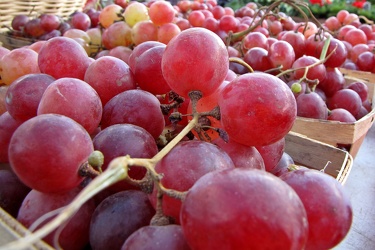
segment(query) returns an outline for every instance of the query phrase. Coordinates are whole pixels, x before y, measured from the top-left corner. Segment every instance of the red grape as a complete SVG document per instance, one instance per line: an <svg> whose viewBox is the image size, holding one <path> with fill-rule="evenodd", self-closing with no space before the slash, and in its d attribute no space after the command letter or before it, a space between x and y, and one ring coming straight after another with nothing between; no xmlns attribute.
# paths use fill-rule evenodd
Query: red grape
<svg viewBox="0 0 375 250"><path fill-rule="evenodd" d="M38 219L49 212L67 205L72 202L72 201L81 190L81 188L76 188L68 192L50 194L39 192L35 190L31 190L25 198L22 204L17 217L18 221L28 228ZM90 200L84 204L65 226L58 238L60 247L64 249L81 250L89 243L89 231L90 221L95 208L94 201ZM56 231L53 232L42 239L52 246L58 247L54 243L54 236L56 235Z"/></svg>
<svg viewBox="0 0 375 250"><path fill-rule="evenodd" d="M19 179L14 173L14 172L8 169L0 169L0 207L12 216L17 217L19 210L24 199L31 189L22 183Z"/></svg>
<svg viewBox="0 0 375 250"><path fill-rule="evenodd" d="M304 169L294 170L279 177L288 184L295 190L302 201L307 214L309 228L308 233L308 237L305 249L331 249L344 239L348 232L351 226L353 213L350 200L343 187L336 179L329 175L317 170L302 168Z"/></svg>
<svg viewBox="0 0 375 250"><path fill-rule="evenodd" d="M187 243L183 234L181 226L173 224L162 226L146 226L139 229L129 236L122 246L120 250L129 250L133 249L142 250L158 250L162 247L164 249L173 250L189 250L191 249Z"/></svg>
<svg viewBox="0 0 375 250"><path fill-rule="evenodd" d="M344 89L337 91L334 95L327 100L327 105L329 109L343 108L347 110L354 116L356 116L360 110L360 109L362 105L362 101L358 93L351 89Z"/></svg>
<svg viewBox="0 0 375 250"><path fill-rule="evenodd" d="M108 127L100 131L93 139L94 149L103 153L104 157L104 162L102 167L103 171L107 168L109 163L116 157L128 155L134 158L152 158L159 151L154 138L144 129L138 126L130 124L117 124ZM134 179L142 179L146 172L145 168L137 166L132 166L128 172L130 177ZM125 181L121 181L111 186L110 189L116 191L122 191L126 189L134 189L136 188Z"/></svg>
<svg viewBox="0 0 375 250"><path fill-rule="evenodd" d="M263 159L265 166L265 170L269 172L273 172L272 171L280 160L284 152L285 146L285 139L284 137L279 140L271 144L263 146L257 146L256 148L261 155Z"/></svg>
<svg viewBox="0 0 375 250"><path fill-rule="evenodd" d="M165 125L164 117L160 107L160 101L152 94L146 91L138 89L125 91L115 96L104 106L101 127L105 128L112 125L124 123L133 124L142 127L152 135L156 140L161 134Z"/></svg>
<svg viewBox="0 0 375 250"><path fill-rule="evenodd" d="M85 71L84 81L91 85L97 92L100 97L103 106L113 97L118 94L124 91L137 88L136 87L134 76L129 67L125 62L117 58L110 56L103 56L91 63L86 72Z"/></svg>
<svg viewBox="0 0 375 250"><path fill-rule="evenodd" d="M45 90L41 98L37 111L37 115L51 113L64 115L71 118L83 126L89 134L92 134L99 126L102 116L103 107L100 98L95 90L87 83L79 79L66 77L55 80Z"/></svg>
<svg viewBox="0 0 375 250"><path fill-rule="evenodd" d="M90 231L90 246L94 249L121 249L121 247L129 236L134 232L140 228L149 225L150 222L155 212L149 201L147 196L144 192L137 190L128 190L113 194L104 199L96 208L91 218Z"/></svg>
<svg viewBox="0 0 375 250"><path fill-rule="evenodd" d="M296 100L297 104L297 115L301 117L317 119L322 119L326 120L328 116L328 110L327 106L325 102L318 94L314 92L309 92L311 93L304 93L299 95Z"/></svg>
<svg viewBox="0 0 375 250"><path fill-rule="evenodd" d="M84 128L72 119L65 116L54 114L38 115L22 123L13 134L9 146L9 161L12 168L23 183L32 188L42 192L62 192L73 189L79 185L83 179L78 173L80 166L86 162L89 156L93 151L93 144L90 136Z"/></svg>
<svg viewBox="0 0 375 250"><path fill-rule="evenodd" d="M9 162L8 153L9 144L12 136L14 132L23 122L24 121L18 121L13 118L9 113L8 111L7 111L0 115L0 163L5 163Z"/></svg>
<svg viewBox="0 0 375 250"><path fill-rule="evenodd" d="M308 230L307 216L301 200L293 189L283 181L271 174L261 170L244 168L235 168L226 170L210 172L199 179L189 191L183 203L180 216L182 229L189 245L194 249L303 249L307 240Z"/></svg>
<svg viewBox="0 0 375 250"><path fill-rule="evenodd" d="M281 40L275 42L270 46L268 55L272 66L275 68L281 66L283 71L291 68L295 60L295 53L293 48L291 44L285 41Z"/></svg>
<svg viewBox="0 0 375 250"><path fill-rule="evenodd" d="M46 88L55 80L52 76L46 74L39 73L35 74L28 74L21 77L17 79L12 83L7 91L6 98L6 106L9 113L15 119L20 121L24 121L33 117L37 115L37 109L43 94Z"/></svg>
<svg viewBox="0 0 375 250"><path fill-rule="evenodd" d="M147 50L137 57L137 61L133 70L135 78L137 83L140 88L151 93L155 95L166 94L171 90L168 84L164 78L162 72L161 63L163 54L166 46L162 45L163 46L156 46ZM149 76L152 75L152 77Z"/></svg>
<svg viewBox="0 0 375 250"><path fill-rule="evenodd" d="M297 111L295 98L289 87L280 79L272 75L264 73L248 73L238 77L227 85L220 93L219 98L219 104L221 112L221 123L224 129L228 134L230 138L237 142L250 146L261 146L273 143L284 137L290 130L296 118Z"/></svg>
<svg viewBox="0 0 375 250"><path fill-rule="evenodd" d="M164 174L161 182L164 187L180 191L186 191L193 186L196 181L204 175L212 171L219 171L221 170L235 167L233 162L227 153L214 144L207 142L196 140L186 141L181 142L176 146L164 157L156 164L155 169L159 174ZM173 218L178 224L180 217L181 201L175 198L164 195L162 204L163 208L163 213ZM156 206L157 187L154 187L154 192L150 195L150 199L154 207Z"/></svg>
<svg viewBox="0 0 375 250"><path fill-rule="evenodd" d="M72 38L64 37L54 37L44 43L38 54L38 64L41 72L50 75L56 79L64 77L72 77L77 78L83 80L86 71L90 63L89 57L83 47Z"/></svg>
<svg viewBox="0 0 375 250"><path fill-rule="evenodd" d="M262 156L259 152L255 147L247 146L237 143L234 141L230 140L226 142L220 137L212 141L212 143L218 146L226 152L231 158L235 166L236 167L240 167L253 168L263 170L265 170L265 166L264 161Z"/></svg>
<svg viewBox="0 0 375 250"><path fill-rule="evenodd" d="M203 28L191 28L183 31L169 42L162 57L162 71L165 79L173 91L182 96L187 98L190 91L201 91L204 96L211 94L215 91L225 78L229 68L228 52L224 43L215 33Z"/></svg>

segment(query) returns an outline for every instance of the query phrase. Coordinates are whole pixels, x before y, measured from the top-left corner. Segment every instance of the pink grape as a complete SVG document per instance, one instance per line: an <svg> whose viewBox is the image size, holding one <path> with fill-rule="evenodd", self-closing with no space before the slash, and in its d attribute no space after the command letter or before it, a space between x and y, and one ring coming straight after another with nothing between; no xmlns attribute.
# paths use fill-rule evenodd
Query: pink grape
<svg viewBox="0 0 375 250"><path fill-rule="evenodd" d="M238 77L223 88L219 96L219 104L221 112L221 123L224 129L228 134L230 138L239 143L250 146L261 146L273 143L279 140L287 134L291 129L296 118L297 109L295 99L293 94L289 87L280 79L272 75L258 72L260 73L248 73Z"/></svg>
<svg viewBox="0 0 375 250"><path fill-rule="evenodd" d="M89 134L92 134L99 126L102 116L103 107L100 98L95 90L87 83L79 79L66 77L58 79L53 82L47 87L42 96L37 111L38 115L43 114L52 113L64 115L71 118L83 126Z"/></svg>
<svg viewBox="0 0 375 250"><path fill-rule="evenodd" d="M190 91L201 91L204 96L211 94L216 90L225 78L229 68L228 52L224 43L215 33L204 28L191 28L183 31L169 42L164 52L162 59L162 71L165 79L173 91L182 96L187 97Z"/></svg>
<svg viewBox="0 0 375 250"><path fill-rule="evenodd" d="M34 117L26 121L19 126L14 133L10 141L8 153L10 165L22 182L28 186L41 192L51 193L68 191L76 187L81 183L83 179L78 173L80 166L88 160L88 156L93 152L93 144L90 136L82 126L70 118L61 115L53 114L42 114Z"/></svg>
<svg viewBox="0 0 375 250"><path fill-rule="evenodd" d="M189 245L194 249L303 249L307 240L308 226L306 212L301 200L293 189L283 181L271 174L257 169L236 168L207 173L197 181L189 191L183 203L180 216L182 229Z"/></svg>
<svg viewBox="0 0 375 250"><path fill-rule="evenodd" d="M103 56L91 63L86 72L85 71L84 81L91 85L97 92L100 97L103 106L113 97L118 94L124 91L136 88L136 84L134 76L129 67L125 62L120 59L110 56Z"/></svg>
<svg viewBox="0 0 375 250"><path fill-rule="evenodd" d="M64 37L54 37L44 43L38 54L38 64L41 72L50 75L56 79L64 77L72 77L77 78L83 80L86 71L90 63L89 57L83 47L72 38Z"/></svg>

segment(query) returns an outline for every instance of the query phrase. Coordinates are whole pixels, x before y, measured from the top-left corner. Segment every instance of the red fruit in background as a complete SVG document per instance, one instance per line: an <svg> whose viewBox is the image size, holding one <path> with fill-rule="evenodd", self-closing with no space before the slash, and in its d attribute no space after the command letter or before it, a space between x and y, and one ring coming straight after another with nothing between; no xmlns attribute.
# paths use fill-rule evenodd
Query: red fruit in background
<svg viewBox="0 0 375 250"><path fill-rule="evenodd" d="M362 101L358 93L351 89L343 89L338 91L335 94L327 100L327 105L329 109L343 108L347 110L355 117L358 113L359 112L362 105Z"/></svg>
<svg viewBox="0 0 375 250"><path fill-rule="evenodd" d="M295 53L293 48L291 44L285 41L280 40L275 42L270 46L268 52L269 50L268 56L270 61L273 68L281 67L283 71L291 68L295 60Z"/></svg>
<svg viewBox="0 0 375 250"><path fill-rule="evenodd" d="M73 28L75 28L86 31L87 30L91 27L91 20L89 16L86 13L82 12L75 12L71 17L70 21Z"/></svg>
<svg viewBox="0 0 375 250"><path fill-rule="evenodd" d="M59 17L53 14L42 14L40 17L40 22L41 28L45 30L46 32L50 32L58 29L61 23L61 21Z"/></svg>
<svg viewBox="0 0 375 250"><path fill-rule="evenodd" d="M39 52L38 59L38 64L41 72L50 75L56 79L64 77L70 77L77 78L83 80L86 71L90 63L87 53L83 47L73 39L66 37L55 37L45 42Z"/></svg>
<svg viewBox="0 0 375 250"><path fill-rule="evenodd" d="M305 55L295 60L292 66L292 68L297 70L293 70L292 77L295 79L300 79L304 76L305 72L305 67L319 62L318 58L311 56L307 56ZM307 79L312 80L318 80L319 83L323 81L326 77L326 68L323 64L319 64L317 65L312 67L308 69L307 76L306 74ZM298 68L303 68L301 69Z"/></svg>
<svg viewBox="0 0 375 250"><path fill-rule="evenodd" d="M345 109L341 108L337 108L331 110L327 119L327 120L345 122L352 123L356 122L356 118L348 111Z"/></svg>
<svg viewBox="0 0 375 250"><path fill-rule="evenodd" d="M353 214L351 202L342 185L336 179L321 171L303 168L304 169L295 170L282 175L279 177L294 189L300 198L306 210L308 221L308 237L305 249L331 249L340 243L347 234L352 224Z"/></svg>
<svg viewBox="0 0 375 250"><path fill-rule="evenodd" d="M15 16L14 16L11 22L11 28L17 31L22 31L26 24L30 19L27 15L20 14Z"/></svg>
<svg viewBox="0 0 375 250"><path fill-rule="evenodd" d="M311 93L304 93L298 96L296 100L297 102L297 115L301 117L326 120L328 116L328 111L327 106L325 102L318 94L314 92L309 92Z"/></svg>

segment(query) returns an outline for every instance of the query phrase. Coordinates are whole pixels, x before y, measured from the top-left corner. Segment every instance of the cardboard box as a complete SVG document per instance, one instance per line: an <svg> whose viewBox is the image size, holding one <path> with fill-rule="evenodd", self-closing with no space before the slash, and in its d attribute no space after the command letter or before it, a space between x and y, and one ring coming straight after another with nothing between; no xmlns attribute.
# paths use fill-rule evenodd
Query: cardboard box
<svg viewBox="0 0 375 250"><path fill-rule="evenodd" d="M373 100L375 100L375 93L374 89L375 83L375 75L368 72L357 71L344 69L340 69L346 79L347 84L348 84L354 81L363 81L368 86L369 94L369 99L372 103L372 111L364 117L353 123L347 123L307 118L297 117L291 131L305 135L310 138L335 146L348 145L348 152L354 157L356 156L365 137L375 120L375 108Z"/></svg>

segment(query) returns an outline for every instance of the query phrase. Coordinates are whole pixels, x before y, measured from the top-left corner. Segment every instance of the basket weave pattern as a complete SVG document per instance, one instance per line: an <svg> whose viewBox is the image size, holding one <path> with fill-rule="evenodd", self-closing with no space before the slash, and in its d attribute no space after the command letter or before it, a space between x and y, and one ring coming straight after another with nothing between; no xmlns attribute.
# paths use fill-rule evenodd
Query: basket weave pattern
<svg viewBox="0 0 375 250"><path fill-rule="evenodd" d="M86 1L82 0L43 0L45 1L30 0L18 1L0 0L0 26L10 26L12 20L14 16L21 14L30 15L30 17L36 16L45 13L54 14L59 16L65 19L71 14L76 11L82 10Z"/></svg>

